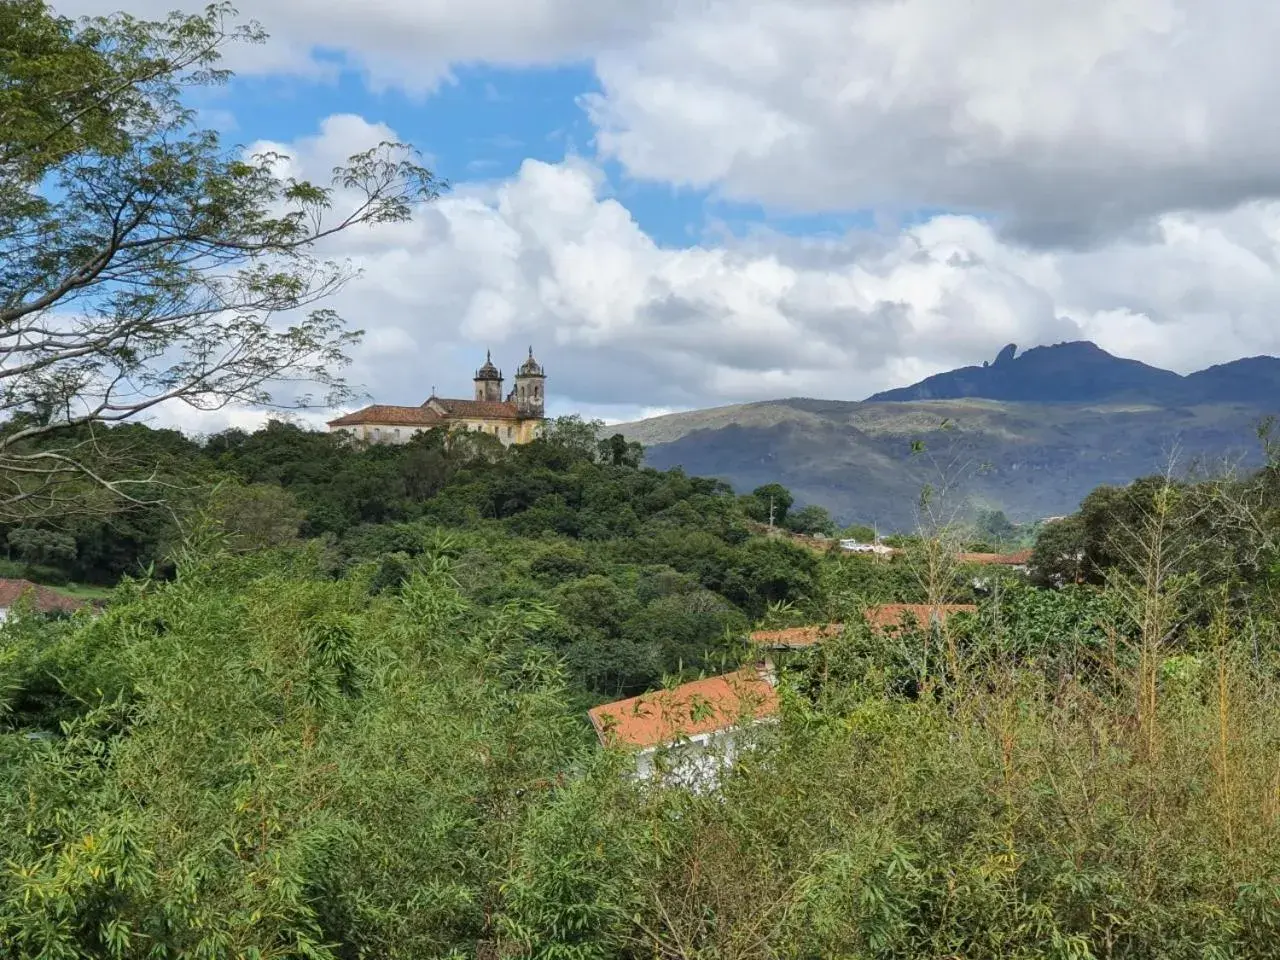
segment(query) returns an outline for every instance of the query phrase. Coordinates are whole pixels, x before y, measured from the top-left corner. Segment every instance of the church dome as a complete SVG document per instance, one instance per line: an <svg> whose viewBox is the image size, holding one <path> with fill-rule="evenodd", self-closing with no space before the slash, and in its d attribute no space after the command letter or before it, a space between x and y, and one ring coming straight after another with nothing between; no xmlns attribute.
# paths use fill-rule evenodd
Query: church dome
<svg viewBox="0 0 1280 960"><path fill-rule="evenodd" d="M534 357L531 345L530 345L527 359L518 367L517 376L522 377L540 377L545 376L543 368L538 363Z"/></svg>
<svg viewBox="0 0 1280 960"><path fill-rule="evenodd" d="M490 380L501 381L502 377L501 373L491 361L491 353L487 350L485 364L477 370L474 379L477 380Z"/></svg>

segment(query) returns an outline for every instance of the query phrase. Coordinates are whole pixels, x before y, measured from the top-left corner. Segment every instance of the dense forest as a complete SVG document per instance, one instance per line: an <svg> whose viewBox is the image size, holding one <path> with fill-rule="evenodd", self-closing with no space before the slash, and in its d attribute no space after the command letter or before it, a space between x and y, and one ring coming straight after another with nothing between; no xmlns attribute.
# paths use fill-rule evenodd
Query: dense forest
<svg viewBox="0 0 1280 960"><path fill-rule="evenodd" d="M135 508L82 527L13 526L67 539L60 570L124 575L103 615L11 621L0 647L3 852L0 941L16 957L250 957L1273 956L1280 931L1280 681L1278 677L1280 462L1250 477L1187 481L1153 478L1091 495L1078 514L1042 529L1029 579L954 562L972 529L920 531L890 560L850 555L762 526L770 501L782 529L792 508L782 487L738 495L721 483L644 468L641 450L567 418L530 445L505 450L481 437L437 432L405 445L361 447L282 423L195 440L127 426L120 438L165 467L186 506ZM784 711L709 794L627 777L625 750L601 749L583 715L588 704L751 662L743 637L750 626L845 621L842 634L794 659L779 681ZM978 614L887 636L857 625L857 610L885 601L977 601ZM104 565L87 564L118 530L132 531Z"/></svg>
<svg viewBox="0 0 1280 960"><path fill-rule="evenodd" d="M644 468L642 448L615 435L599 441L600 425L569 416L550 423L545 440L506 449L487 435L428 431L407 444L354 446L347 439L275 420L252 434L235 429L200 440L139 425L121 426L96 439L107 457L163 466L164 499L112 512L2 526L12 573L43 583L113 584L121 578L170 579L192 531L203 531L231 553L310 545L331 577L367 576L373 593L396 593L428 551L445 549L454 562L454 578L466 596L487 606L519 601L545 602L558 612L538 636L584 691L604 697L635 693L682 674L693 674L736 655L748 625L764 617L799 622L821 617L842 590L853 589L867 600L909 600L922 593L916 570L854 557L828 564L814 542L786 534L834 534L832 522L819 507L794 508L790 492L776 483L739 496L722 482ZM1017 528L988 522L1013 537ZM775 536L767 534L771 509Z"/></svg>

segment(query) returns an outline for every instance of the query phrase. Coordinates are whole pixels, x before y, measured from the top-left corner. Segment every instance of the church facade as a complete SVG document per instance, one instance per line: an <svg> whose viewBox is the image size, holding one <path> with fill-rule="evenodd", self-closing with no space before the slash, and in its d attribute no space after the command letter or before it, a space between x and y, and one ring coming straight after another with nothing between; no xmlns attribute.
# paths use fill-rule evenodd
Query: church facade
<svg viewBox="0 0 1280 960"><path fill-rule="evenodd" d="M330 432L342 433L363 441L379 443L406 443L417 433L441 427L490 434L505 445L528 443L541 434L544 417L546 373L529 348L528 358L518 368L512 390L504 395L502 373L487 355L485 364L474 373L474 399L451 399L432 396L418 406L372 405L328 422Z"/></svg>

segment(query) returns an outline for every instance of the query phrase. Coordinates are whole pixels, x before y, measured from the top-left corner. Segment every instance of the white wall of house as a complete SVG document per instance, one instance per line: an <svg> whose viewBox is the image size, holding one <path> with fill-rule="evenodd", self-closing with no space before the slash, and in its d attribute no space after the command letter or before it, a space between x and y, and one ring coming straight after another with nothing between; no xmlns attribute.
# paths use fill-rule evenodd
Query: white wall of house
<svg viewBox="0 0 1280 960"><path fill-rule="evenodd" d="M699 792L710 790L718 786L721 777L733 764L742 751L752 746L751 732L738 727L700 734L658 747L653 747L638 751L635 757L635 777L640 780L687 788ZM752 727L767 723L775 723L775 718L753 722Z"/></svg>

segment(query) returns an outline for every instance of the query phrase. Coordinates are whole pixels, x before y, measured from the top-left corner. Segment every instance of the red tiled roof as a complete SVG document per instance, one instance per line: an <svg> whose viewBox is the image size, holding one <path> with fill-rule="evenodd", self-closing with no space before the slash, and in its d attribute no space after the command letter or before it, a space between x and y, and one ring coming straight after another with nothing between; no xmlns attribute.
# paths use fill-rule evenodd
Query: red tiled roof
<svg viewBox="0 0 1280 960"><path fill-rule="evenodd" d="M1030 548L1004 555L992 562L1013 566L1017 566L1029 564L1033 556L1034 551Z"/></svg>
<svg viewBox="0 0 1280 960"><path fill-rule="evenodd" d="M956 555L956 559L959 563L970 564L980 564L984 565L996 562L999 558L1000 554L990 553L979 553L961 552Z"/></svg>
<svg viewBox="0 0 1280 960"><path fill-rule="evenodd" d="M992 553L961 553L957 555L958 562L965 563L1017 566L1024 565L1030 561L1032 554L1032 550L1028 549L1005 555Z"/></svg>
<svg viewBox="0 0 1280 960"><path fill-rule="evenodd" d="M890 604L868 608L863 614L870 626L881 629L901 626L908 613L913 615L918 625L927 625L936 616L943 623L951 614L961 612L976 612L976 606L965 604L941 605L934 607L923 604ZM754 645L785 649L803 649L840 634L844 628L840 622L776 630L758 631L750 633L749 638Z"/></svg>
<svg viewBox="0 0 1280 960"><path fill-rule="evenodd" d="M365 424L382 424L420 426L438 426L446 419L435 411L425 407L411 407L375 404L328 422L328 426L345 426Z"/></svg>
<svg viewBox="0 0 1280 960"><path fill-rule="evenodd" d="M448 416L463 417L513 419L522 419L514 402L432 398L426 403L436 404L445 411Z"/></svg>
<svg viewBox="0 0 1280 960"><path fill-rule="evenodd" d="M588 713L601 742L607 744L618 743L644 748L668 743L683 737L720 731L736 726L745 718L760 719L776 715L778 708L777 694L772 685L754 670L742 670L732 674L699 680L682 686L592 708Z"/></svg>
<svg viewBox="0 0 1280 960"><path fill-rule="evenodd" d="M943 624L952 614L976 612L977 606L970 604L949 604L932 606L925 604L890 604L868 608L864 615L872 628L883 629L902 626L909 613L919 626L926 626L935 618Z"/></svg>
<svg viewBox="0 0 1280 960"><path fill-rule="evenodd" d="M825 639L838 635L843 629L843 624L831 623L823 625L811 625L778 630L764 630L751 633L749 639L753 644L778 648L801 648L811 646Z"/></svg>
<svg viewBox="0 0 1280 960"><path fill-rule="evenodd" d="M44 586L20 579L0 579L0 608L7 609L16 604L21 597L30 593L32 606L36 612L45 613L57 611L72 612L90 604L86 601L70 597Z"/></svg>

